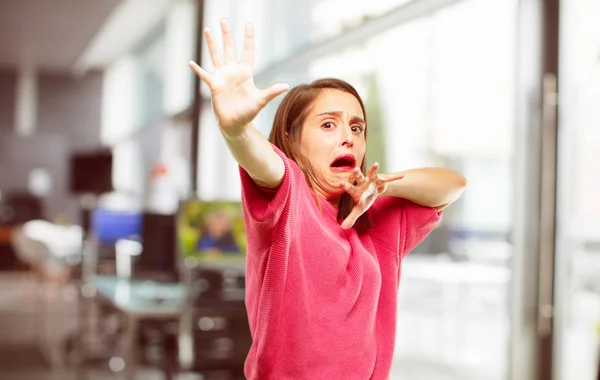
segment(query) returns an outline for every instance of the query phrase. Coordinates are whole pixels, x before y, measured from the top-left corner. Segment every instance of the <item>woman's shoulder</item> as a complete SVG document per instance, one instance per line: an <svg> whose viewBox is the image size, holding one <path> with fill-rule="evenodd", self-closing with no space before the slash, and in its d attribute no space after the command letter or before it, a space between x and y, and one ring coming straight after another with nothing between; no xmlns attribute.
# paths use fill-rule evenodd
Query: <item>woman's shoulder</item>
<svg viewBox="0 0 600 380"><path fill-rule="evenodd" d="M277 224L283 222L294 222L290 217L281 218L289 213L296 214L299 204L305 201L308 195L311 191L308 185L304 174L296 162L287 156L276 146L272 144L273 150L282 158L285 168L284 175L280 184L274 188L267 188L261 187L253 181L251 177L240 167L242 183L242 199L244 207L250 217L249 222L256 222L262 225L269 225L273 227Z"/></svg>

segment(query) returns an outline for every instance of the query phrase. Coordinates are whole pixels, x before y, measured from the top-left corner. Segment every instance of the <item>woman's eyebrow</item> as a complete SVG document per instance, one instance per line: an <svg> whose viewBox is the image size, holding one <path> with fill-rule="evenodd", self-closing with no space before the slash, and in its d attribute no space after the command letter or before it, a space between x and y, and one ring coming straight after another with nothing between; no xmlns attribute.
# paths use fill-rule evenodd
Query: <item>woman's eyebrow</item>
<svg viewBox="0 0 600 380"><path fill-rule="evenodd" d="M340 111L325 111L327 112L323 112L316 115L316 117L325 116L334 116L338 117L341 116L342 112Z"/></svg>
<svg viewBox="0 0 600 380"><path fill-rule="evenodd" d="M326 111L328 112L323 112L316 115L316 117L327 116L334 116L338 117L341 116L342 112L343 111ZM352 123L353 122L359 122L364 124L366 123L363 118L362 118L358 116L355 116L351 118Z"/></svg>
<svg viewBox="0 0 600 380"><path fill-rule="evenodd" d="M363 118L356 116L355 116L351 118L351 122L358 122L364 124L366 124L365 120Z"/></svg>

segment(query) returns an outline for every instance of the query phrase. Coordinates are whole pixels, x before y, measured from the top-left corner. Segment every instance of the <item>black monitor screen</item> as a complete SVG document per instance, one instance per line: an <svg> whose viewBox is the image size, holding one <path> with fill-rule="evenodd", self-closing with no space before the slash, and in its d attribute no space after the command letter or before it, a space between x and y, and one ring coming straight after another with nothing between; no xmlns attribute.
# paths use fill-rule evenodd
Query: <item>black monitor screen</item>
<svg viewBox="0 0 600 380"><path fill-rule="evenodd" d="M77 154L72 157L70 161L70 192L76 194L102 194L113 190L112 181L112 174L113 160L112 153L108 151L89 153L81 154Z"/></svg>
<svg viewBox="0 0 600 380"><path fill-rule="evenodd" d="M133 271L152 272L161 272L165 274L176 274L178 271L178 264L176 242L176 216L153 213L144 213L142 219L142 232L141 237L143 250L139 257L136 258Z"/></svg>

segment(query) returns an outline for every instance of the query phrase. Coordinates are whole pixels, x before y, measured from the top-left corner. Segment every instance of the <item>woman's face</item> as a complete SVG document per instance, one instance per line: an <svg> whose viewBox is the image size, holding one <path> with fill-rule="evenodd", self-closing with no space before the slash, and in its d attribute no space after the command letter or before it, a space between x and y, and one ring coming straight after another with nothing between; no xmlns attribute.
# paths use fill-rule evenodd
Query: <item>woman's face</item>
<svg viewBox="0 0 600 380"><path fill-rule="evenodd" d="M359 102L352 94L343 91L332 89L324 89L316 99L304 122L301 133L300 152L308 161L316 180L314 187L317 192L331 202L337 205L340 195L345 192L340 186L341 182L353 181L352 170L356 167L360 167L366 151L365 128L366 128L365 117Z"/></svg>

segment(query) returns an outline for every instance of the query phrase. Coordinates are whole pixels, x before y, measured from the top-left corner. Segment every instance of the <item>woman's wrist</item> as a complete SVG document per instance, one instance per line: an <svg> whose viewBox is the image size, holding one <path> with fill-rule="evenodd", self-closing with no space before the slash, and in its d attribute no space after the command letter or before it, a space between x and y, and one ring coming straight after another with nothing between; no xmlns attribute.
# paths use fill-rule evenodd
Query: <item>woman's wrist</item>
<svg viewBox="0 0 600 380"><path fill-rule="evenodd" d="M224 128L221 126L218 127L223 137L228 141L239 140L243 141L248 139L249 131L253 127L252 122L241 127L228 127Z"/></svg>
<svg viewBox="0 0 600 380"><path fill-rule="evenodd" d="M405 176L402 180L390 182L385 194L391 196L402 198L423 206L436 207L452 203L459 198L466 184L466 179L458 173L446 169L438 168L424 168L420 169L414 169L404 172Z"/></svg>

